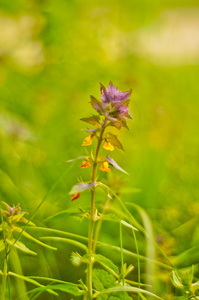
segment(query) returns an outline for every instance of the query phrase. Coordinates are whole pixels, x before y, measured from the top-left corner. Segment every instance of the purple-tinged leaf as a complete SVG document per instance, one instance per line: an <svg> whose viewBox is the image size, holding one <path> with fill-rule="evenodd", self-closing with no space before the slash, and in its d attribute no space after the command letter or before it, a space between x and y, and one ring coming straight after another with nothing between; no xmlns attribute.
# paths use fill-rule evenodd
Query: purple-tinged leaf
<svg viewBox="0 0 199 300"><path fill-rule="evenodd" d="M93 182L89 184L87 183L79 183L72 187L72 188L69 194L71 194L80 193L90 189L97 185L97 183L95 182Z"/></svg>
<svg viewBox="0 0 199 300"><path fill-rule="evenodd" d="M73 159L65 161L68 162L72 162L78 160L88 160L89 158L89 156L80 156L80 157Z"/></svg>
<svg viewBox="0 0 199 300"><path fill-rule="evenodd" d="M81 118L80 120L88 123L95 126L100 126L101 124L100 123L100 119L98 115L93 115L93 116L86 118Z"/></svg>
<svg viewBox="0 0 199 300"><path fill-rule="evenodd" d="M107 161L111 164L109 165L111 165L117 169L118 170L126 174L128 174L125 170L120 167L113 159L108 156L106 156Z"/></svg>
<svg viewBox="0 0 199 300"><path fill-rule="evenodd" d="M96 132L100 129L98 128L94 128L92 129L80 129L83 131L95 133Z"/></svg>
<svg viewBox="0 0 199 300"><path fill-rule="evenodd" d="M103 110L102 107L102 103L94 97L91 95L90 98L91 98L91 102L90 102L93 108L100 114L101 114Z"/></svg>

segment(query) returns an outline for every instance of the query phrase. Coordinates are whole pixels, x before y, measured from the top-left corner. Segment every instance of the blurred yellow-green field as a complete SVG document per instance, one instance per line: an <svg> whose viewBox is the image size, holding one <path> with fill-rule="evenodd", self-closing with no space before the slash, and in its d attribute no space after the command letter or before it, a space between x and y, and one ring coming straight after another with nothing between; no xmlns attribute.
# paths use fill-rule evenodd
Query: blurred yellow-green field
<svg viewBox="0 0 199 300"><path fill-rule="evenodd" d="M110 81L122 91L132 88L130 110L133 120L128 120L129 130L123 128L117 134L126 151L115 150L112 156L129 174L128 176L113 169L109 174L99 173L100 180L107 182L123 201L133 203L144 209L129 207L134 216L154 238L162 249L177 268L187 268L194 265L195 273L194 282L199 278L199 146L199 10L198 1L170 0L157 1L133 0L56 0L0 0L0 182L0 200L6 202L11 206L19 203L23 211L27 211L31 217L47 193L49 194L32 221L39 227L47 227L87 236L88 232L88 220L64 216L53 220L47 219L59 212L78 207L88 210L90 202L89 192L84 192L78 200L71 202L69 192L78 179L88 181L91 177L91 169L80 169L81 160L70 164L65 161L84 155L95 147L95 143L89 148L82 147L82 142L88 134L80 129L90 128L80 118L91 116L94 112L90 104L90 95L100 98L99 81L107 87ZM38 253L36 257L21 252L18 257L21 263L18 272L24 275L50 277L77 283L79 278L85 279L85 266L75 267L70 260L71 252L80 251L75 245L53 241L44 241L59 249L54 252L23 238L30 249ZM157 265L152 261L167 262L159 250L139 231L137 235L140 254L152 260L141 262L141 281L150 284L149 290L164 299L176 299L184 296L180 289L175 289L170 280L171 272ZM99 240L119 247L119 226L105 221L102 226ZM16 300L21 292L22 280L14 278L10 278L11 300ZM113 260L120 266L120 253L100 246L98 251ZM58 298L45 292L35 298L31 294L29 299L77 299L60 291ZM126 228L123 239L124 247L135 253L135 244L130 232ZM137 258L125 254L125 261L136 266L131 276L131 280L137 281ZM48 234L35 229L26 230L39 239ZM52 193L48 193L55 182L67 168L66 173L59 181ZM97 203L103 203L105 195L100 191L97 195ZM14 261L10 265L10 270L17 273L17 265ZM33 288L32 283L26 283L27 291ZM137 299L137 295L131 295L133 299ZM1 262L4 256L2 252Z"/></svg>

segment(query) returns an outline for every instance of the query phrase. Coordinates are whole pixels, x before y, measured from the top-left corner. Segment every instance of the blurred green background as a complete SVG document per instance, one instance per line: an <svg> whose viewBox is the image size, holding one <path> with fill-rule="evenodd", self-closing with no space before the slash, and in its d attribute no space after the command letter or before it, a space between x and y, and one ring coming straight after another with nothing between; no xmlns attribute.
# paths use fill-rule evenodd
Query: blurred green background
<svg viewBox="0 0 199 300"><path fill-rule="evenodd" d="M123 200L135 203L145 209L150 218L157 236L164 251L173 258L179 267L186 267L198 263L199 228L198 224L199 204L198 200L199 192L198 177L199 147L198 97L199 87L199 11L198 0L167 0L163 1L129 0L83 0L27 0L6 1L0 0L0 94L0 198L11 205L20 203L23 210L33 214L41 200L66 167L65 161L86 154L81 144L87 133L79 131L87 126L79 118L90 116L93 112L89 103L89 94L100 97L99 81L107 87L110 80L123 91L133 88L130 109L133 120L128 122L130 130L124 129L117 133L125 149L125 154L117 149L112 156L131 175L123 177L115 169L109 179L114 182L122 180L121 196ZM86 181L90 179L90 169L82 170L78 167L80 162L76 162L40 209L34 220L38 226L47 226L77 233L87 235L87 220L81 221L71 218L54 222L46 223L46 218L67 208L79 206L86 207L89 203L89 193L84 193L78 201L71 202L68 192L81 175ZM57 253L37 247L38 257L28 257L22 253L22 268L25 275L38 275L77 281L80 276L85 276L83 268L76 269L69 260L71 251L79 249L59 243ZM168 299L173 299L174 292L169 279L170 274L156 270L153 276L157 279L153 291ZM118 230L106 223L101 239L119 245ZM146 256L146 248L144 240L140 235L140 252ZM130 246L128 233L126 233L126 246L134 250L133 239ZM119 256L110 255L119 265ZM49 295L43 294L40 299L51 299ZM145 266L142 268L142 282L145 277ZM136 266L136 260L125 259ZM60 295L60 299L72 299L64 295ZM107 174L100 174L101 178L107 179Z"/></svg>

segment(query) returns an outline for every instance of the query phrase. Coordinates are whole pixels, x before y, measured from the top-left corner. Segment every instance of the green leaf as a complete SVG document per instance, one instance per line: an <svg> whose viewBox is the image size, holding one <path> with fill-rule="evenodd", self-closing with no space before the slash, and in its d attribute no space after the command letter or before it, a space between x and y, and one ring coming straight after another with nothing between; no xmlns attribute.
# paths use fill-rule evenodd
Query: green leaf
<svg viewBox="0 0 199 300"><path fill-rule="evenodd" d="M93 282L95 289L96 289L100 291L105 290L103 289L108 288L114 285L116 281L115 277L114 276L110 274L106 271L102 269L93 269Z"/></svg>
<svg viewBox="0 0 199 300"><path fill-rule="evenodd" d="M9 217L9 222L19 222L20 220L26 213L21 213L16 215L10 216Z"/></svg>
<svg viewBox="0 0 199 300"><path fill-rule="evenodd" d="M15 239L11 240L8 240L7 238L7 243L10 245L15 245L13 246L25 253L33 255L37 255L38 254L28 248L21 242L19 241L15 242Z"/></svg>
<svg viewBox="0 0 199 300"><path fill-rule="evenodd" d="M49 233L53 233L57 235L58 234L63 234L61 235L72 237L73 239L75 238L80 239L84 239L82 240L88 241L88 237L83 236L68 232L55 229L43 227L31 227L27 228L30 229L34 231L40 231L38 232L44 231Z"/></svg>
<svg viewBox="0 0 199 300"><path fill-rule="evenodd" d="M0 240L0 252L5 250L5 244L3 240Z"/></svg>
<svg viewBox="0 0 199 300"><path fill-rule="evenodd" d="M199 281L196 282L191 285L191 290L194 295L196 291L199 290Z"/></svg>
<svg viewBox="0 0 199 300"><path fill-rule="evenodd" d="M96 261L98 262L107 269L107 270L115 275L119 275L119 270L117 266L109 259L104 256L99 254L95 254L94 256L95 260Z"/></svg>
<svg viewBox="0 0 199 300"><path fill-rule="evenodd" d="M96 293L96 294L93 295L93 299L94 298L98 297L98 295L105 294L110 294L120 292L138 293L141 293L146 294L150 296L152 296L156 298L161 299L161 298L154 294L150 292L136 287L124 286L116 286L109 288Z"/></svg>
<svg viewBox="0 0 199 300"><path fill-rule="evenodd" d="M106 215L102 215L100 216L104 219L102 220L108 220L114 222L120 223L120 222L125 226L127 227L135 230L138 231L138 229L133 226L125 221L118 218L116 215L112 214L104 214Z"/></svg>
<svg viewBox="0 0 199 300"><path fill-rule="evenodd" d="M123 220L121 220L121 223L125 226L134 230L138 231L138 229L133 226L125 221Z"/></svg>
<svg viewBox="0 0 199 300"><path fill-rule="evenodd" d="M44 287L45 286L41 284L36 281L37 280L32 279L29 277L21 275L11 272L7 273L11 276L16 277L23 280L38 286L40 287ZM57 296L58 294L51 290L48 290L46 291Z"/></svg>
<svg viewBox="0 0 199 300"><path fill-rule="evenodd" d="M62 284L47 286L36 288L20 296L15 300L17 300L24 296L26 294L32 294L40 291L51 290L57 290L65 292L71 294L75 296L81 296L85 293L79 289L77 285L70 283L66 283L68 284Z"/></svg>
<svg viewBox="0 0 199 300"><path fill-rule="evenodd" d="M35 216L40 208L46 200L52 193L53 192L60 181L63 180L63 176L67 174L71 168L72 166L73 165L69 165L60 175L55 182L48 191L37 207L27 224L25 225L15 241L16 242L21 236L23 232L24 231L25 231L29 224ZM0 269L3 265L5 258L6 260L6 255L0 264ZM13 244L12 246L9 250L7 254L8 255L11 251L14 246Z"/></svg>
<svg viewBox="0 0 199 300"><path fill-rule="evenodd" d="M106 156L107 161L111 164L109 165L111 165L117 169L118 170L128 175L128 173L117 164L113 159L108 156Z"/></svg>
<svg viewBox="0 0 199 300"><path fill-rule="evenodd" d="M72 239L70 239L59 237L41 237L41 239L45 239L64 242L70 243L81 248L87 252L87 246L79 242Z"/></svg>
<svg viewBox="0 0 199 300"><path fill-rule="evenodd" d="M49 222L57 220L62 220L66 218L66 217L73 216L78 216L83 214L86 213L86 212L81 209L77 207L73 207L71 208L70 208L66 210L60 212L52 216L47 218L46 220L45 218L45 222Z"/></svg>
<svg viewBox="0 0 199 300"><path fill-rule="evenodd" d="M100 120L100 117L97 115L93 115L93 116L86 118L81 118L80 120L95 126L100 126L100 122L99 124Z"/></svg>
<svg viewBox="0 0 199 300"><path fill-rule="evenodd" d="M51 246L43 243L37 239L33 237L25 231L24 231L20 228L16 226L12 229L14 229L14 231L16 231L20 233L22 232L22 235L38 244L39 244L45 247L53 250L57 250L57 248Z"/></svg>
<svg viewBox="0 0 199 300"><path fill-rule="evenodd" d="M116 283L116 280L114 276L110 274L106 271L101 269L94 269L93 272L93 282L95 289L99 291L104 291L102 290L106 289L113 287ZM120 293L116 293L115 296L111 296L110 298L107 299L122 299L129 300L131 299L126 292L121 292L123 293L118 292ZM104 295L106 294L97 294L97 300L105 300L108 298ZM117 298L114 297L116 296Z"/></svg>
<svg viewBox="0 0 199 300"><path fill-rule="evenodd" d="M97 183L95 182L93 182L89 184L87 183L79 183L72 187L72 188L69 194L71 194L80 193L90 189L97 185Z"/></svg>
<svg viewBox="0 0 199 300"><path fill-rule="evenodd" d="M121 143L118 139L117 136L109 132L108 131L106 140L112 144L114 146L124 151L124 149Z"/></svg>

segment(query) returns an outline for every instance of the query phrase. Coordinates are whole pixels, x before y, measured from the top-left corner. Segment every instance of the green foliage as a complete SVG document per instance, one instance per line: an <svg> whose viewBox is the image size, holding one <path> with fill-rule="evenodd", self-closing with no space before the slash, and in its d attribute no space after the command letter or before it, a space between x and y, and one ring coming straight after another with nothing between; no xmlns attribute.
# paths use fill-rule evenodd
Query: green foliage
<svg viewBox="0 0 199 300"><path fill-rule="evenodd" d="M22 208L31 215L22 215L32 221L42 229L44 221L48 221L46 231L34 227L30 220L25 229L26 221L20 223L21 232L13 232L14 237L10 237L10 241L17 239L10 253L17 250L15 244L23 243L31 251L38 253L37 257L18 250L24 275L31 274L60 278L77 282L79 277L77 272L71 272L71 267L60 263L60 256L66 262L77 245L68 242L50 240L59 251L53 251L26 237L21 231L29 232L37 241L43 235L61 236L87 244L88 221L89 193L82 193L81 198L71 203L68 193L71 187L76 183L77 177L84 177L89 182L91 169L81 170L78 165L78 161L66 167L61 163L79 155L83 160L91 156L87 151L80 150L82 140L80 118L85 115L92 116L92 110L98 105L98 113L102 113L97 82L102 81L106 87L110 79L123 90L132 87L133 91L130 108L133 121L128 122L130 131L120 131L117 138L125 148L125 154L115 152L113 157L129 174L128 178L122 177L120 183L117 179L118 170L111 169L112 176L101 172L99 180L111 188L123 203L135 203L147 212L154 229L153 241L148 237L148 245L157 242L155 255L146 254L147 244L142 215L132 206L127 206L131 216L123 209L109 189L105 189L112 198L107 211L103 213L104 194L98 188L96 192L99 205L97 215L101 217L102 224L97 245L97 253L109 257L119 267L118 226L117 219L121 219L138 229L137 235L141 266L141 281L146 283L146 261L155 265L152 278L154 283L152 290L165 299L186 299L190 296L182 296L184 289L173 288L170 278L171 262L177 270L195 265L195 274L192 284L196 284L199 277L198 263L199 259L198 243L199 239L198 204L199 193L198 184L198 170L199 126L197 121L198 115L198 43L194 44L197 39L198 1L194 0L140 1L96 1L29 1L0 1L1 10L0 25L1 64L0 77L1 98L0 105L0 198L11 206L20 202ZM137 256L131 229L123 229L124 255L125 263L135 265L135 271L130 279L137 281ZM5 243L3 237L3 228L0 226L0 264L2 268L5 260ZM11 278L11 299L20 293L17 289L18 283ZM53 298L48 292L37 297L43 300ZM111 133L116 136L116 127L109 126ZM77 270L84 277L84 264ZM10 218L13 222L18 220L19 214ZM92 96L89 101L89 93L96 95L97 99ZM161 248L170 261L161 254ZM67 298L60 293L60 300ZM107 152L103 149L102 156L106 156ZM58 231L51 234L51 228ZM138 189L140 193L130 193ZM13 282L17 290L12 290ZM69 299L76 297L71 295Z"/></svg>
<svg viewBox="0 0 199 300"><path fill-rule="evenodd" d="M68 284L61 284L48 286L36 288L28 292L27 294L33 294L37 292L48 290L53 290L62 291L71 294L75 296L82 296L84 292L79 289L77 285L70 283L66 283ZM23 295L22 295L15 300L21 299Z"/></svg>

